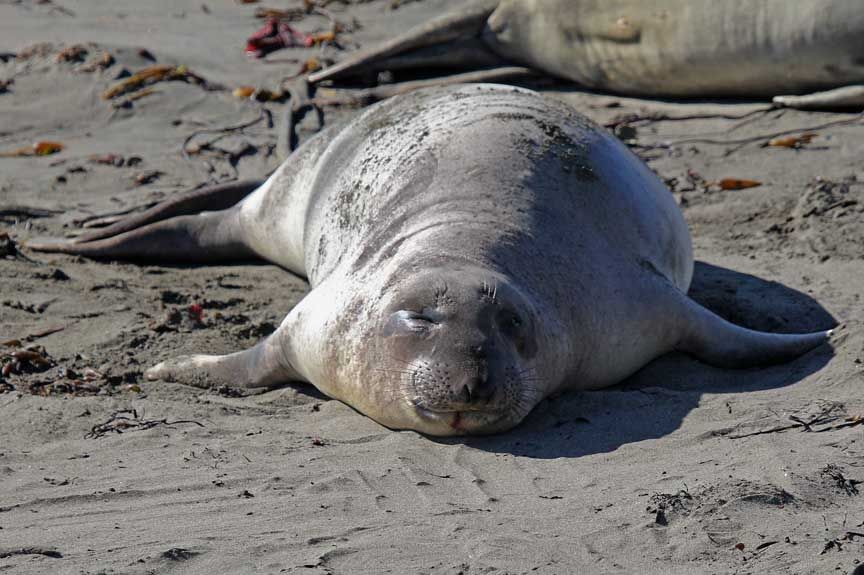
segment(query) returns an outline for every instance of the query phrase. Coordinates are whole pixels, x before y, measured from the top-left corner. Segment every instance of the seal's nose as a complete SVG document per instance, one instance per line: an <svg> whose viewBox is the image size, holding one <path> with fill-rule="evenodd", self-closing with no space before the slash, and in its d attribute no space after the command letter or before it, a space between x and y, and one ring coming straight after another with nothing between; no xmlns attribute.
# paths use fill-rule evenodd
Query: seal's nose
<svg viewBox="0 0 864 575"><path fill-rule="evenodd" d="M461 369L461 377L456 378L451 389L455 401L467 405L484 403L491 399L494 394L494 384L491 380L489 369L489 358L491 350L491 342L476 340L462 348L467 353L469 357Z"/></svg>
<svg viewBox="0 0 864 575"><path fill-rule="evenodd" d="M487 372L486 368L480 368L477 373L468 375L462 380L458 388L454 390L459 400L467 404L472 404L481 403L489 400L492 396L494 392L494 387L490 381Z"/></svg>

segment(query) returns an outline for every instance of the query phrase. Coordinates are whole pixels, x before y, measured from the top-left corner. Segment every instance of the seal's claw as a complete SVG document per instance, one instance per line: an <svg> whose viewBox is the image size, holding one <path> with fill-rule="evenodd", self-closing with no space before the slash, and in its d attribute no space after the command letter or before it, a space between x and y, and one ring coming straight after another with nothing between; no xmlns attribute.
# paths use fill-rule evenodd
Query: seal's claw
<svg viewBox="0 0 864 575"><path fill-rule="evenodd" d="M152 381L162 380L168 382L174 381L169 370L166 365L167 362L160 362L160 363L148 369L144 372L144 376L147 380Z"/></svg>

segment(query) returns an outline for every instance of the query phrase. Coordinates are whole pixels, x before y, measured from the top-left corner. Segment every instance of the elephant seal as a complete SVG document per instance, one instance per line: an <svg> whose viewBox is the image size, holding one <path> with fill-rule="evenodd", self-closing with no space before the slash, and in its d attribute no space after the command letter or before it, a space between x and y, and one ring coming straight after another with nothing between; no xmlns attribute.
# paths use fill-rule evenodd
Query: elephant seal
<svg viewBox="0 0 864 575"><path fill-rule="evenodd" d="M453 13L434 19L385 43L360 52L331 67L308 75L312 83L371 69L397 69L407 67L467 67L520 64L592 89L636 96L707 97L774 97L775 104L806 108L864 107L864 14L859 0L722 0L481 0L468 3ZM783 95L829 89L803 97Z"/></svg>
<svg viewBox="0 0 864 575"><path fill-rule="evenodd" d="M146 376L204 386L218 384L265 386L291 380L308 382L388 427L439 435L498 432L516 426L542 398L562 389L596 389L615 384L660 355L678 349L717 366L742 367L789 360L826 341L828 332L797 335L759 333L729 323L686 297L693 269L690 236L681 212L664 184L623 144L572 109L528 90L489 83L418 91L371 106L347 125L330 127L303 145L261 186L230 209L176 216L102 239L35 245L30 248L98 257L204 261L259 257L307 277L312 288L269 337L249 350L222 356L193 355L167 361L150 369Z"/></svg>

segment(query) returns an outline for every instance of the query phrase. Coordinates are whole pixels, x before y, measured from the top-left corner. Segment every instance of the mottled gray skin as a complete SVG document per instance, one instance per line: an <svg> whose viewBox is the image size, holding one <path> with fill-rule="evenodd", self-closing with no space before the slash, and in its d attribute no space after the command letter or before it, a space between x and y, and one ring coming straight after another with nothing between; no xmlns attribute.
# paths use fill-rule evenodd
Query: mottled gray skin
<svg viewBox="0 0 864 575"><path fill-rule="evenodd" d="M183 249L186 260L204 256L213 249L258 256L308 278L312 291L291 311L277 331L253 349L225 356L189 356L159 364L147 376L203 385L227 383L260 387L288 380L306 381L389 427L440 435L498 432L516 426L542 398L562 389L593 389L615 384L658 356L677 348L716 365L738 367L788 360L825 341L828 334L782 335L755 332L731 325L685 297L694 269L687 226L669 191L647 167L612 136L566 106L527 90L495 85L468 85L402 95L370 108L345 127L328 129L299 149L263 185L231 210L164 221L156 236L121 234L111 247L88 255L129 254L117 245L134 242L150 249L166 249L181 236L200 247ZM172 224L176 237L165 241Z"/></svg>
<svg viewBox="0 0 864 575"><path fill-rule="evenodd" d="M358 52L328 69L310 74L310 81L317 82L367 68L396 68L435 64L445 66L488 65L495 61L522 65L599 90L639 96L702 96L773 97L777 104L803 108L864 107L864 6L860 0L475 0L380 45ZM832 89L803 97L787 95ZM457 49L474 38L471 50Z"/></svg>
<svg viewBox="0 0 864 575"><path fill-rule="evenodd" d="M717 96L771 96L864 83L864 5L858 0L596 0L503 0L488 20L484 36L499 54L591 87L636 95Z"/></svg>

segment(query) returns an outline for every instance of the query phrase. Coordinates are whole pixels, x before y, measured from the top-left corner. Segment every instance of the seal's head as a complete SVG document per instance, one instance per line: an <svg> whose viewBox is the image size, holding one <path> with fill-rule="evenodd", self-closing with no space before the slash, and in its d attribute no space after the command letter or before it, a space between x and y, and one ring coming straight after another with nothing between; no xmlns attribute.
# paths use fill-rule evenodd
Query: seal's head
<svg viewBox="0 0 864 575"><path fill-rule="evenodd" d="M538 350L536 314L529 298L502 275L473 267L437 268L424 271L402 281L384 308L377 328L379 357L384 366L382 376L389 380L387 386L396 396L380 419L392 427L409 428L433 435L450 435L491 433L514 427L546 393L534 367Z"/></svg>

